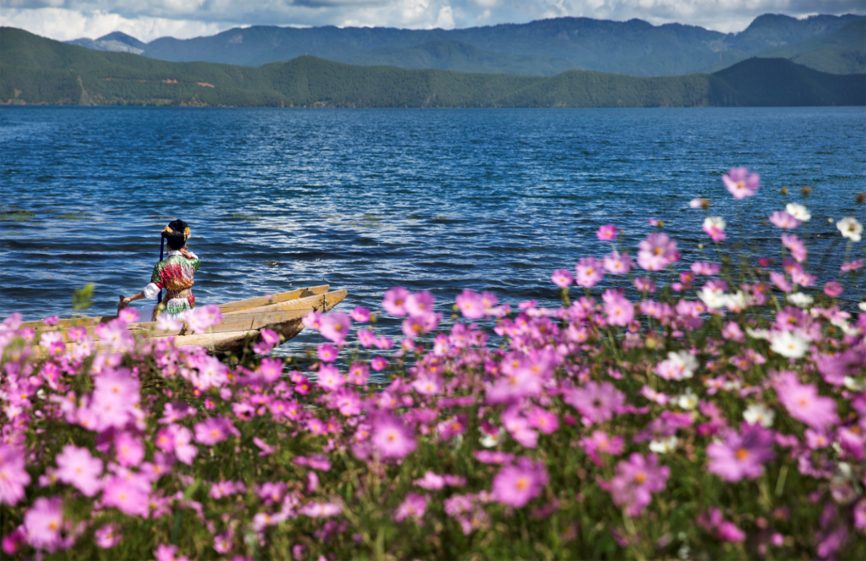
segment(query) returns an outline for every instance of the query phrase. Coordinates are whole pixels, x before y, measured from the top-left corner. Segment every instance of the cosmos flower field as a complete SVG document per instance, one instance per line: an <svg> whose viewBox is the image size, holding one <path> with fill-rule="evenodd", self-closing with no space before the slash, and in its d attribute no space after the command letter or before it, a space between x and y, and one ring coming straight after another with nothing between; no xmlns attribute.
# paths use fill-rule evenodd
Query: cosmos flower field
<svg viewBox="0 0 866 561"><path fill-rule="evenodd" d="M383 295L382 311L311 313L304 324L322 335L311 366L300 371L269 354L280 338L269 331L240 359L220 361L203 351L134 337L126 326L138 319L133 309L96 329L104 351L83 326L59 332L49 317L43 330L23 329L17 313L0 326L2 425L0 448L0 530L5 555L33 559L326 559L715 559L866 558L866 338L863 261L849 258L864 230L855 216L835 223L845 253L839 271L814 271L805 226L811 217L807 206L794 201L767 218L779 253L769 256L735 255L724 217L711 215L709 200L691 202L694 212L705 212L703 259L685 266L678 244L654 220L646 232L626 236L612 224L599 226L598 238L611 244L609 255L581 257L573 269L552 271L551 290L561 291L562 307L546 309L529 300L511 308L491 294L465 290L451 302L437 302L431 293L392 288ZM736 167L723 177L720 196L744 199L761 194L759 176ZM218 308L198 307L189 327L202 334L221 319ZM404 337L394 340L377 331L377 317L400 318ZM368 383L372 373L389 383Z"/></svg>

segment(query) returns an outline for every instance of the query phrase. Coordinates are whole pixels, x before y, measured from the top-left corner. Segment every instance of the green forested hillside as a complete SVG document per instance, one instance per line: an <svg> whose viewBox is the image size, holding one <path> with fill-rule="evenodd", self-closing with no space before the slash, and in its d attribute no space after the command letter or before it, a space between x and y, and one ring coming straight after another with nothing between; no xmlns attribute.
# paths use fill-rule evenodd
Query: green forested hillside
<svg viewBox="0 0 866 561"><path fill-rule="evenodd" d="M799 64L834 74L843 74L866 73L866 20L861 20L849 24L841 29L832 33L790 45L780 47L761 53L761 57L785 58Z"/></svg>
<svg viewBox="0 0 866 561"><path fill-rule="evenodd" d="M0 28L0 99L5 103L115 105L137 104L160 105L396 107L662 107L769 105L846 105L866 103L866 83L862 76L837 76L825 74L779 59L750 59L718 73L646 78L582 71L569 71L550 78L491 74L460 73L434 69L410 70L385 66L353 66L310 57L300 57L286 63L272 63L259 68L207 63L171 63L126 53L101 52L53 41L14 28Z"/></svg>
<svg viewBox="0 0 866 561"><path fill-rule="evenodd" d="M471 73L502 73L531 76L552 76L568 70L581 69L576 63L565 59L527 55L517 55L487 51L456 41L431 41L414 47L404 49L384 47L347 57L335 57L334 60L349 64L366 66L383 65L412 69L436 68Z"/></svg>

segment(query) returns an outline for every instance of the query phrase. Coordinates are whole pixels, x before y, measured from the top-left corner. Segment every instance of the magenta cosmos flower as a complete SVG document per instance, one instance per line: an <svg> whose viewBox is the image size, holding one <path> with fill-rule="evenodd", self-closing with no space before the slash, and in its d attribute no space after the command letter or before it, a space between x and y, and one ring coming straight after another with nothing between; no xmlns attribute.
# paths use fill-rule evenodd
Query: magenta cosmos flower
<svg viewBox="0 0 866 561"><path fill-rule="evenodd" d="M412 316L420 316L422 317L434 312L435 297L428 291L421 291L416 293L413 293L406 297L404 306L408 314Z"/></svg>
<svg viewBox="0 0 866 561"><path fill-rule="evenodd" d="M396 509L394 518L397 522L401 522L407 518L411 518L418 522L423 517L427 507L427 497L413 493L409 493L403 503Z"/></svg>
<svg viewBox="0 0 866 561"><path fill-rule="evenodd" d="M801 225L801 221L784 211L776 211L769 217L769 221L775 226L781 229L794 229Z"/></svg>
<svg viewBox="0 0 866 561"><path fill-rule="evenodd" d="M748 168L744 167L738 167L736 168L731 168L728 173L722 176L722 181L729 192L737 199L743 199L755 195L760 186L760 176L756 173L749 174Z"/></svg>
<svg viewBox="0 0 866 561"><path fill-rule="evenodd" d="M66 445L61 453L56 457L57 467L55 474L60 481L73 485L88 497L94 496L100 489L102 485L100 479L104 463L99 459L93 458L89 450L71 445Z"/></svg>
<svg viewBox="0 0 866 561"><path fill-rule="evenodd" d="M503 468L494 479L492 486L492 495L497 502L516 508L520 508L524 506L531 500L539 496L543 488L548 483L548 474L542 462L533 462L530 458L523 457L517 460L517 465L510 465Z"/></svg>
<svg viewBox="0 0 866 561"><path fill-rule="evenodd" d="M612 242L616 240L618 236L618 230L615 225L611 224L607 224L607 225L600 227L597 232L597 236L600 241L610 241Z"/></svg>
<svg viewBox="0 0 866 561"><path fill-rule="evenodd" d="M671 470L666 466L659 466L657 456L651 453L646 459L640 453L632 453L628 460L619 462L616 467L616 476L607 485L613 501L617 506L624 507L629 516L637 516L652 502L651 493L663 491Z"/></svg>
<svg viewBox="0 0 866 561"><path fill-rule="evenodd" d="M637 260L639 266L648 271L657 271L662 270L669 265L678 261L680 257L676 242L672 240L664 233L653 233L639 243L639 248Z"/></svg>
<svg viewBox="0 0 866 561"><path fill-rule="evenodd" d="M29 475L25 470L25 461L23 453L15 447L4 443L0 443L0 504L14 505L25 496L24 488L30 483L31 479Z"/></svg>
<svg viewBox="0 0 866 561"><path fill-rule="evenodd" d="M603 293L604 308L608 323L617 326L627 326L634 318L634 306L620 291L609 289Z"/></svg>
<svg viewBox="0 0 866 561"><path fill-rule="evenodd" d="M35 500L33 507L24 515L24 525L30 545L37 549L43 549L52 552L61 544L62 538L60 533L64 528L62 501L57 497L47 498L41 497Z"/></svg>
<svg viewBox="0 0 866 561"><path fill-rule="evenodd" d="M594 257L589 257L581 258L575 267L576 273L576 283L580 286L590 288L602 280L604 276L604 266L603 262L598 260Z"/></svg>
<svg viewBox="0 0 866 561"><path fill-rule="evenodd" d="M556 285L561 288L567 288L573 283L574 279L570 272L568 270L561 269L554 271L551 277L552 282Z"/></svg>
<svg viewBox="0 0 866 561"><path fill-rule="evenodd" d="M326 315L321 318L320 325L320 333L326 338L337 343L342 343L348 334L351 327L351 319L347 314L338 312Z"/></svg>
<svg viewBox="0 0 866 561"><path fill-rule="evenodd" d="M371 441L373 445L383 457L390 458L400 458L404 457L413 451L416 447L416 442L410 430L393 417L387 416L383 416L376 421L373 426Z"/></svg>
<svg viewBox="0 0 866 561"><path fill-rule="evenodd" d="M594 381L589 381L582 387L574 388L563 397L564 401L574 407L592 423L600 423L611 419L615 411L624 404L625 396L609 382L598 383Z"/></svg>
<svg viewBox="0 0 866 561"><path fill-rule="evenodd" d="M839 420L836 411L836 404L834 400L828 397L819 396L816 386L809 384L800 384L795 374L788 372L780 375L774 384L779 399L792 417L808 425L817 431L822 431L830 425L836 424Z"/></svg>
<svg viewBox="0 0 866 561"><path fill-rule="evenodd" d="M724 443L711 443L707 448L707 455L709 459L708 470L718 475L726 481L738 481L745 477L753 479L761 476L764 471L763 464L773 459L775 455L772 449L774 441L773 432L764 428L759 424L750 425L744 423L741 434L732 429L727 432Z"/></svg>
<svg viewBox="0 0 866 561"><path fill-rule="evenodd" d="M619 253L614 251L603 258L603 264L606 271L612 274L626 274L632 269L632 261L628 253Z"/></svg>
<svg viewBox="0 0 866 561"><path fill-rule="evenodd" d="M468 319L478 319L483 318L486 312L486 308L481 295L474 291L465 288L462 293L456 297L456 303L463 316Z"/></svg>
<svg viewBox="0 0 866 561"><path fill-rule="evenodd" d="M382 305L386 312L394 316L401 317L408 315L405 306L406 299L410 293L405 287L394 287L385 292Z"/></svg>

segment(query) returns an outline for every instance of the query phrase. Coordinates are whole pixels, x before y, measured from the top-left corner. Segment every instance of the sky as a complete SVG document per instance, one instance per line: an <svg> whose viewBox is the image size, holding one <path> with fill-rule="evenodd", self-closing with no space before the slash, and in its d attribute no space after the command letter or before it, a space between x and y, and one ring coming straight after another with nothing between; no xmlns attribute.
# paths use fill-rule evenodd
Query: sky
<svg viewBox="0 0 866 561"><path fill-rule="evenodd" d="M548 18L570 16L623 21L638 17L655 25L676 22L726 32L743 31L755 17L765 13L776 13L799 17L820 13L825 14L866 13L866 1L862 0L0 0L0 25L20 28L42 36L64 41L83 37L96 38L114 31L121 31L146 42L165 36L184 38L212 35L227 29L255 25L299 26L369 26L419 29L440 28L447 29L511 23L521 23Z"/></svg>

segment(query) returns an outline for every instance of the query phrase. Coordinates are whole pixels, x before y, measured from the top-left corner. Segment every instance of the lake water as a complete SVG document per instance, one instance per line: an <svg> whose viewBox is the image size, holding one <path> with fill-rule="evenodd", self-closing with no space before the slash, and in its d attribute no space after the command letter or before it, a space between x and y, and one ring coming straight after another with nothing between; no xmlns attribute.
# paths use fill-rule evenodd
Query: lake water
<svg viewBox="0 0 866 561"><path fill-rule="evenodd" d="M89 282L96 284L94 314L113 314L118 294L130 295L142 289L159 254L160 230L174 217L188 221L194 234L188 246L204 260L194 290L199 304L231 300L323 283L350 291L341 308L378 307L384 290L396 285L434 291L444 313L462 287L492 291L511 304L530 298L553 304L558 295L549 277L554 268L572 268L579 256L609 252L594 236L598 226L611 222L624 229L629 248L650 231L647 219L657 217L680 243L685 261L694 259L704 213L687 208L690 198L711 198L711 213L728 219L730 235L778 257L778 232L759 223L787 201L803 201L798 189L807 184L815 190L806 202L812 211L813 263L839 234L828 220L853 215L865 223L864 207L853 204L856 193L866 190L866 108L399 110L4 107L0 110L0 269L0 317L19 310L29 319L71 314L71 292ZM734 165L748 165L764 179L759 197L735 202L722 187L721 174ZM823 265L826 271L838 270L842 245ZM785 199L778 192L787 185L795 194ZM400 327L393 321L383 328L396 334Z"/></svg>

